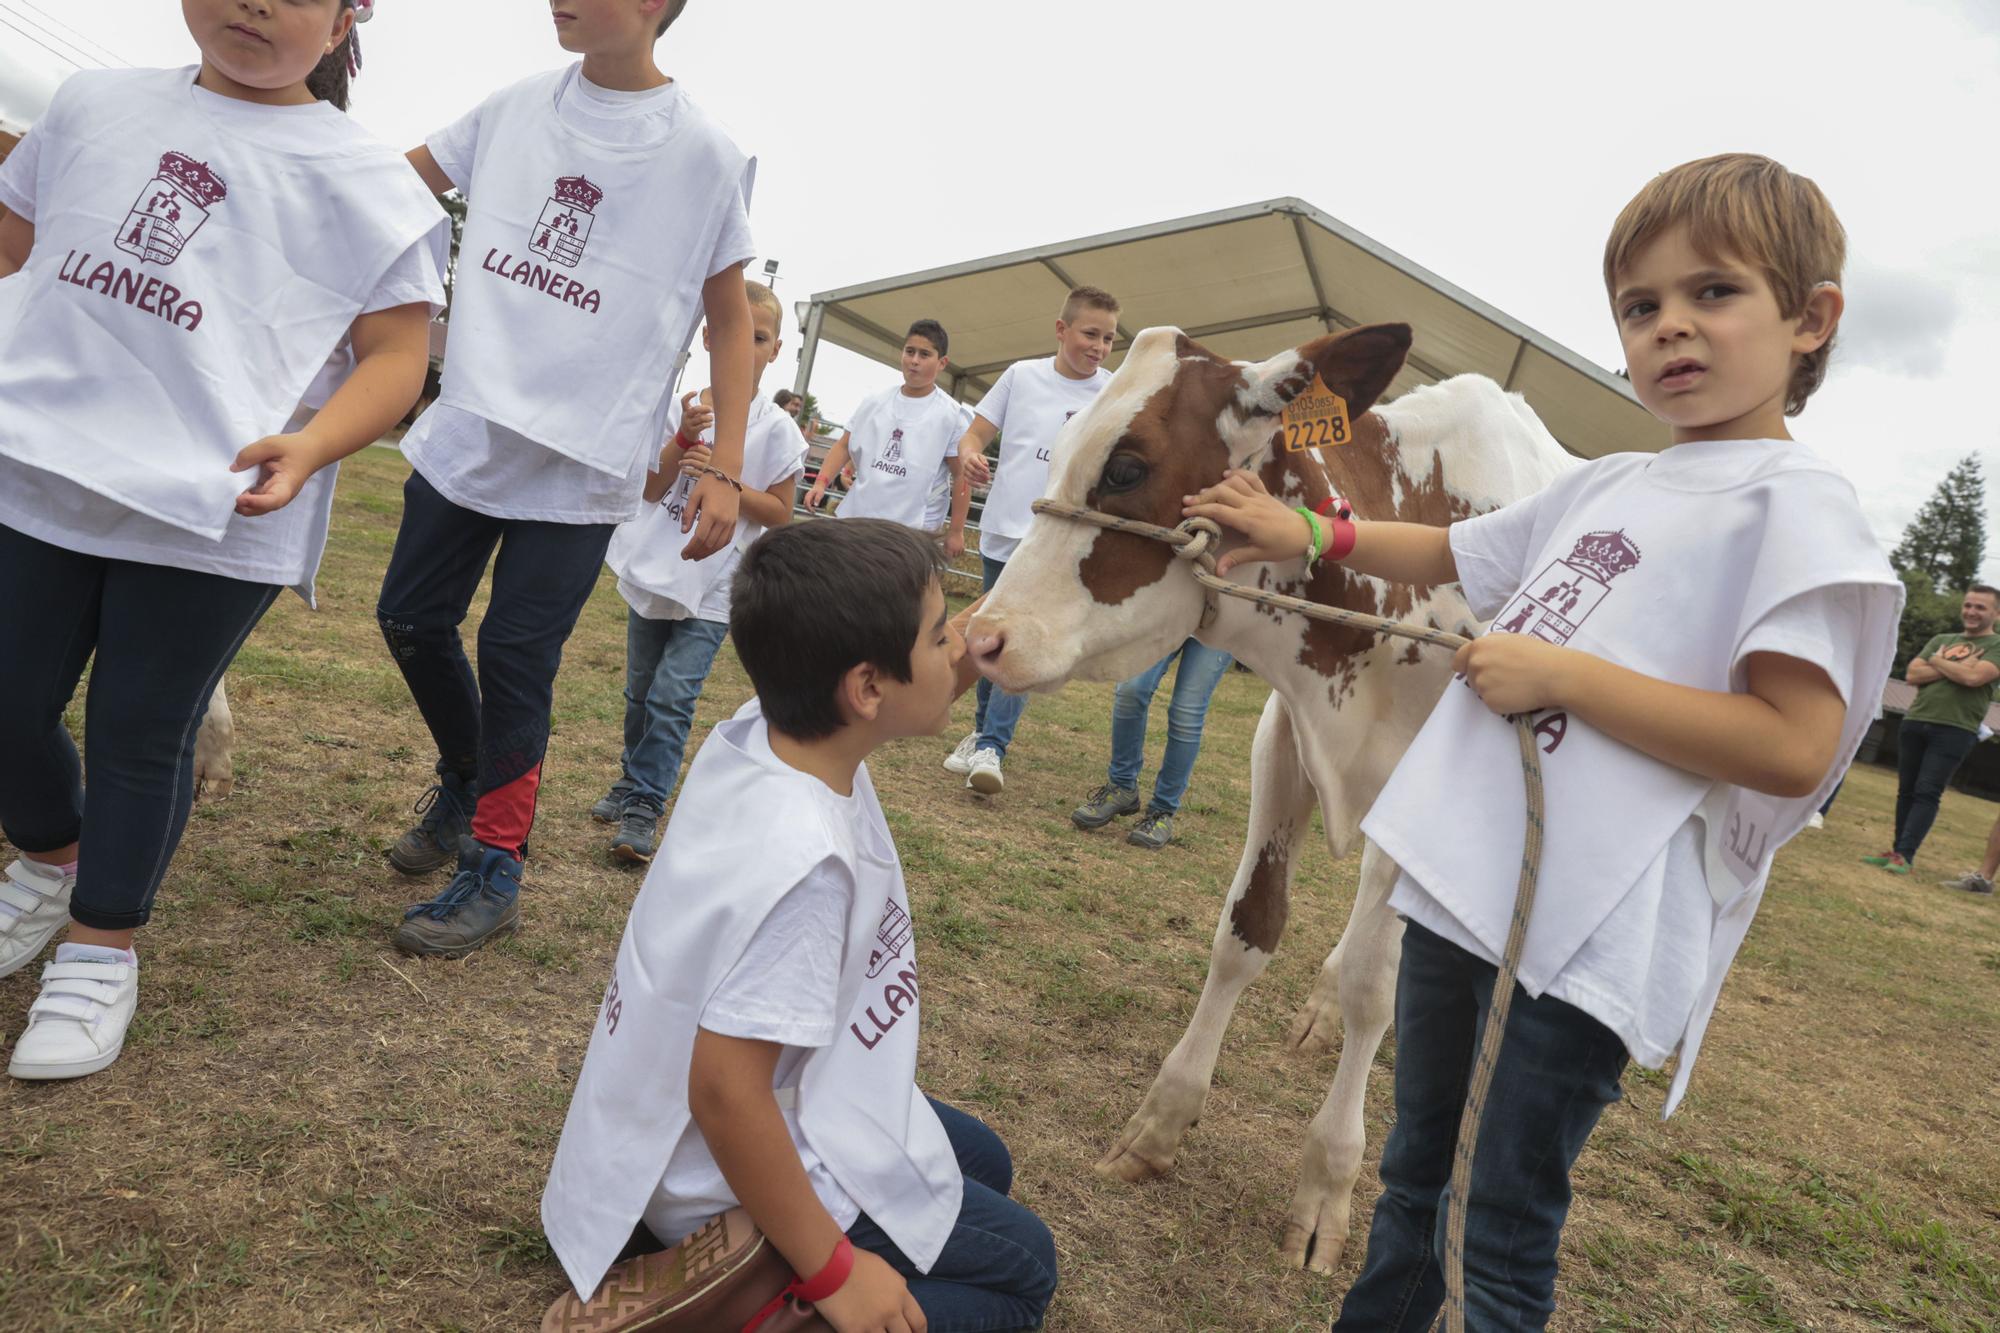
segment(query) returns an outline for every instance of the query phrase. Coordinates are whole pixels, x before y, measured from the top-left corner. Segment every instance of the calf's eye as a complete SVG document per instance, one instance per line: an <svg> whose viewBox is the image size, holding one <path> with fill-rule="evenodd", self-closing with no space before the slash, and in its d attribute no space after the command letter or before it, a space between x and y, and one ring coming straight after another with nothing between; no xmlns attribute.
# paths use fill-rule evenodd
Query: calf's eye
<svg viewBox="0 0 2000 1333"><path fill-rule="evenodd" d="M1147 464L1130 454L1114 454L1105 465L1100 480L1100 488L1106 493L1118 493L1133 490L1144 482L1148 473Z"/></svg>

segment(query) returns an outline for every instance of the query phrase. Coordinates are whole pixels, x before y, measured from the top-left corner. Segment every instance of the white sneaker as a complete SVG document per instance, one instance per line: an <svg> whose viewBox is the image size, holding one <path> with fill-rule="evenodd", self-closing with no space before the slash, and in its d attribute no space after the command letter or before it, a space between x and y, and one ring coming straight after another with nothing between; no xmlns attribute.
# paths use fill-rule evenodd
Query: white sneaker
<svg viewBox="0 0 2000 1333"><path fill-rule="evenodd" d="M1004 786L1001 754L994 746L979 747L972 758L966 783L967 787L984 795L995 795L1000 793Z"/></svg>
<svg viewBox="0 0 2000 1333"><path fill-rule="evenodd" d="M56 868L21 859L8 866L0 881L0 978L11 974L29 963L69 920L69 905L76 877L61 874Z"/></svg>
<svg viewBox="0 0 2000 1333"><path fill-rule="evenodd" d="M1816 810L1810 817L1806 826L1809 829L1823 829L1825 823L1823 815Z"/></svg>
<svg viewBox="0 0 2000 1333"><path fill-rule="evenodd" d="M103 1070L117 1059L137 1005L137 965L126 962L74 961L48 963L42 971L42 990L29 1010L28 1025L16 1044L7 1072L19 1080L50 1080L74 1078Z"/></svg>
<svg viewBox="0 0 2000 1333"><path fill-rule="evenodd" d="M971 773L977 740L977 732L967 734L956 746L943 762L944 770L953 774L963 776Z"/></svg>

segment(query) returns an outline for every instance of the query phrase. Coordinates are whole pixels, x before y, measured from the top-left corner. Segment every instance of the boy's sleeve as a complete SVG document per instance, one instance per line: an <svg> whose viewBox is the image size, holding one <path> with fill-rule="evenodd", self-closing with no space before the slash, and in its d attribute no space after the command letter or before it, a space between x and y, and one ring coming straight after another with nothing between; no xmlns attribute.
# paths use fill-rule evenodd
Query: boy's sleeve
<svg viewBox="0 0 2000 1333"><path fill-rule="evenodd" d="M1825 670L1845 704L1852 705L1855 686L1856 648L1865 631L1865 606L1860 588L1850 584L1835 584L1814 589L1785 601L1754 624L1744 636L1731 665L1731 686L1739 693L1747 688L1747 657L1758 652L1776 653L1806 661Z"/></svg>
<svg viewBox="0 0 2000 1333"><path fill-rule="evenodd" d="M463 116L427 138L425 144L442 171L462 193L468 193L477 151L481 121L486 107L484 102Z"/></svg>
<svg viewBox="0 0 2000 1333"><path fill-rule="evenodd" d="M385 272L362 307L362 313L371 313L423 302L431 307L433 314L444 305L446 296L435 256L432 238L427 235L412 244Z"/></svg>
<svg viewBox="0 0 2000 1333"><path fill-rule="evenodd" d="M998 429L1003 429L1007 405L1011 395L1015 367L1011 364L982 398L974 412Z"/></svg>
<svg viewBox="0 0 2000 1333"><path fill-rule="evenodd" d="M1546 490L1487 513L1452 524L1447 533L1467 605L1478 619L1487 620L1498 614L1533 572L1525 568L1540 546L1535 537Z"/></svg>
<svg viewBox="0 0 2000 1333"><path fill-rule="evenodd" d="M732 267L741 267L755 258L756 251L749 224L746 199L740 181L729 186L730 205L720 230L706 270L707 275L712 277Z"/></svg>
<svg viewBox="0 0 2000 1333"><path fill-rule="evenodd" d="M796 476L802 471L805 457L803 438L790 418L779 414L780 420L765 422L746 452L744 483L747 489L766 490L788 476Z"/></svg>
<svg viewBox="0 0 2000 1333"><path fill-rule="evenodd" d="M704 1007L699 1026L719 1035L803 1047L827 1046L838 1032L837 1004L842 961L854 886L840 864L828 861L815 868L782 898L753 936L751 942Z"/></svg>

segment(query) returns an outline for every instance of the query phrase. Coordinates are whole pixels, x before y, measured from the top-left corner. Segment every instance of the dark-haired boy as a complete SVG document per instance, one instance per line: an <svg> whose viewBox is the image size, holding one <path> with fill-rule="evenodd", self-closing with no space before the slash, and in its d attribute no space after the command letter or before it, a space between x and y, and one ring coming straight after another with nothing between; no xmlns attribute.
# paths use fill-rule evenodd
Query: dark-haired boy
<svg viewBox="0 0 2000 1333"><path fill-rule="evenodd" d="M459 872L440 896L410 908L394 940L406 952L456 958L519 926L518 892L537 799L562 648L596 582L614 527L639 513L645 474L670 430L672 368L705 309L710 336L715 420L714 452L683 510L684 559L700 560L728 548L736 525L751 380L751 321L740 267L754 255L745 212L754 166L656 65L653 46L686 0L565 0L553 13L556 39L582 62L505 87L409 155L434 191L463 188L469 203L441 396L402 441L412 466L402 523L376 608L383 635L438 748L437 782L419 803L424 817L391 849L391 864L411 876L456 863ZM457 632L490 559L494 573L475 679Z"/></svg>
<svg viewBox="0 0 2000 1333"><path fill-rule="evenodd" d="M542 1201L543 1226L579 1297L594 1293L635 1234L670 1245L739 1203L797 1274L810 1280L853 1259L845 1284L817 1308L838 1329L1016 1329L1037 1326L1056 1284L1054 1244L1038 1217L1008 1196L1012 1165L1000 1138L972 1117L924 1097L914 1082L920 993L910 901L865 761L884 741L941 732L953 701L973 680L959 622L947 623L937 544L904 525L860 519L776 528L746 551L732 589L731 638L759 695L702 744L627 926ZM622 1293L652 1270L642 1266L613 1273Z"/></svg>
<svg viewBox="0 0 2000 1333"><path fill-rule="evenodd" d="M807 496L807 508L816 510L831 480L853 461L856 477L835 515L841 518L879 517L934 534L937 526L933 497L941 472L955 484L961 467L955 449L970 417L966 409L936 387L937 378L948 362L948 333L936 320L920 319L910 326L901 355L902 384L873 394L856 409L848 430L829 451ZM961 511L945 536L946 555L954 557L963 550L963 515Z"/></svg>

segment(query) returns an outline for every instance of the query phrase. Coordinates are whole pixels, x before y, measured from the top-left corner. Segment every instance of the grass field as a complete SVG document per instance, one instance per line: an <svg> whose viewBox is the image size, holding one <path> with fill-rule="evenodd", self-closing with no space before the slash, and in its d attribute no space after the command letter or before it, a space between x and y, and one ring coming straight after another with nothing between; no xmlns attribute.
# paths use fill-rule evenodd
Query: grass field
<svg viewBox="0 0 2000 1333"><path fill-rule="evenodd" d="M401 458L372 449L344 473L319 614L286 597L245 648L229 679L240 734L235 797L199 808L144 936L141 1010L119 1063L70 1085L0 1082L0 1329L530 1329L561 1284L536 1220L540 1188L637 877L614 866L585 810L617 771L625 608L604 578L564 661L520 936L457 964L403 959L388 942L404 905L433 891L401 880L382 859L429 779L428 738L378 637L371 610L400 509ZM1051 1223L1064 1264L1053 1333L1324 1329L1356 1267L1389 1107L1390 1043L1371 1087L1355 1243L1332 1280L1282 1270L1274 1250L1305 1124L1322 1099L1334 1062L1283 1055L1285 1030L1347 915L1358 863L1308 854L1281 956L1241 1006L1205 1113L1171 1178L1140 1188L1100 1181L1090 1171L1191 1014L1247 813L1249 740L1266 689L1233 672L1219 690L1177 844L1155 855L1070 828L1066 812L1103 775L1111 689L1082 685L1030 705L999 801L975 799L937 768L953 735L885 750L872 767L907 867L925 963L926 1016L921 1073L928 1090L986 1116L1015 1150L1021 1195ZM1563 1254L1556 1329L2000 1329L2000 906L1933 886L1975 862L1995 807L1953 792L1914 876L1899 880L1856 863L1885 842L1894 778L1866 767L1853 773L1825 831L1805 834L1780 856L1765 906L1726 990L1688 1104L1662 1125L1663 1077L1636 1069L1584 1155ZM749 692L726 647L700 710L696 738ZM0 1032L16 1033L36 985L33 967L0 983Z"/></svg>

